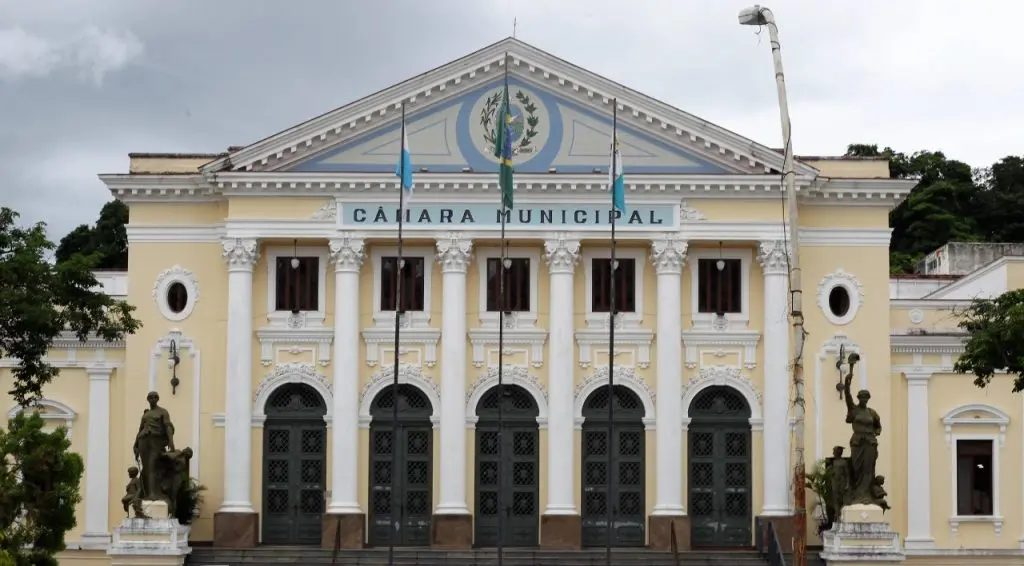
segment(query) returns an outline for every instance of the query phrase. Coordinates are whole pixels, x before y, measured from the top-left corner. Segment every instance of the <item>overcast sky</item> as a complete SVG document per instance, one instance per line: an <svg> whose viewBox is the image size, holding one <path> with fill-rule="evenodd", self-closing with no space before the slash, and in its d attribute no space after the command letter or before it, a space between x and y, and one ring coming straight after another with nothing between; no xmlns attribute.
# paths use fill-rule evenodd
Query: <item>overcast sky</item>
<svg viewBox="0 0 1024 566"><path fill-rule="evenodd" d="M46 220L55 240L79 223L91 223L109 195L96 174L127 171L129 151L214 151L251 142L478 49L511 34L513 18L518 18L518 37L546 51L769 146L782 146L767 34L736 24L746 0L290 0L259 0L10 0L0 2L0 166L3 172L0 203L20 210L27 221ZM1024 21L1024 3L1017 0L770 0L780 26L796 153L806 155L841 154L849 142L877 143L905 151L936 149L976 166L986 166L1004 155L1024 153L1024 53L1018 37Z"/></svg>

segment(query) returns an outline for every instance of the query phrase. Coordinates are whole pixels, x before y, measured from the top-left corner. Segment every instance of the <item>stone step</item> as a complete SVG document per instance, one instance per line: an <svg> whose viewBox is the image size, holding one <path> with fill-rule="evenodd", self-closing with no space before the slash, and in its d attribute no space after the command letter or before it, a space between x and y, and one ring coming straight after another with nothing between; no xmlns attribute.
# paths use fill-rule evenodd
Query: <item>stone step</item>
<svg viewBox="0 0 1024 566"><path fill-rule="evenodd" d="M192 566L270 566L288 563L315 564L332 564L333 551L314 548L292 547L262 547L247 550L219 549L199 547L194 548L186 563ZM460 551L425 549L395 549L393 565L398 566L489 566L498 564L497 552L492 549ZM550 551L531 549L508 549L503 552L502 565L508 566L603 566L607 563L604 549L573 551ZM683 566L764 566L767 562L754 551L680 552L678 565ZM673 566L677 564L671 553L641 549L613 549L611 563L617 566ZM333 563L339 566L383 566L389 564L387 548L339 551Z"/></svg>

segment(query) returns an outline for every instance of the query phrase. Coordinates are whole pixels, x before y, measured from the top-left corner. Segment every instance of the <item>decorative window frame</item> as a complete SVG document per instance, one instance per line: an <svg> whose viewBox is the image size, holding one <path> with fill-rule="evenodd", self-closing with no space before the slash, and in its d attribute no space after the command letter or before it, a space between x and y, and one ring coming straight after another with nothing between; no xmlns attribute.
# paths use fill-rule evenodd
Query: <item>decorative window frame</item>
<svg viewBox="0 0 1024 566"><path fill-rule="evenodd" d="M954 408L945 414L942 418L948 446L955 448L953 426L976 426L981 425L998 426L999 432L996 437L999 443L995 446L1002 450L1005 444L1006 430L1010 422L1010 416L999 408L985 404L966 404ZM965 417L961 415L972 412L986 413L990 416L982 418ZM962 435L961 439L968 439Z"/></svg>
<svg viewBox="0 0 1024 566"><path fill-rule="evenodd" d="M538 300L539 272L541 261L540 250L535 248L518 247L508 246L506 257L513 259L528 259L530 264L529 272L530 284L530 310L510 313L517 328L526 329L535 327L538 316ZM497 246L482 246L476 249L476 260L478 272L479 302L479 318L482 328L498 328L499 312L487 312L487 260L501 257L501 248ZM506 315L506 322L509 317Z"/></svg>
<svg viewBox="0 0 1024 566"><path fill-rule="evenodd" d="M179 265L174 266L160 273L155 280L152 291L153 298L156 302L161 315L168 321L179 322L188 318L193 312L199 297L199 290L198 283L192 271L186 269ZM174 313L167 301L167 293L173 283L180 283L186 288L187 298L185 306L181 312Z"/></svg>
<svg viewBox="0 0 1024 566"><path fill-rule="evenodd" d="M647 266L647 250L643 248L616 248L616 259L633 259L635 263L635 296L636 312L621 312L618 319L616 328L639 328L643 318L644 294L644 277ZM593 259L609 259L611 254L611 247L585 247L581 254L585 275L585 288L584 292L585 310L585 319L588 327L598 329L604 329L608 327L609 321L609 313L596 313L592 311L593 294L592 290L593 278Z"/></svg>
<svg viewBox="0 0 1024 566"><path fill-rule="evenodd" d="M817 292L818 305L825 318L832 324L836 326L843 326L853 322L864 302L864 296L862 285L854 275L839 267L835 272L827 274L818 285ZM847 313L841 317L835 316L831 311L829 304L829 294L837 287L843 287L848 293L850 304Z"/></svg>
<svg viewBox="0 0 1024 566"><path fill-rule="evenodd" d="M720 358L731 353L738 354L742 365L746 369L751 370L757 368L757 347L762 333L755 330L737 330L727 333L704 330L687 330L680 333L684 348L684 361L686 369L695 369L702 365L702 356L706 353L712 353L715 357Z"/></svg>
<svg viewBox="0 0 1024 566"><path fill-rule="evenodd" d="M690 248L687 260L691 267L691 300L690 304L691 320L694 329L717 329L715 313L698 313L699 295L699 284L700 280L699 267L701 259L739 259L741 263L741 313L725 313L726 328L732 328L735 322L738 330L746 330L750 319L750 282L753 259L753 250L746 248Z"/></svg>
<svg viewBox="0 0 1024 566"><path fill-rule="evenodd" d="M404 327L415 328L429 328L432 309L432 285L434 274L434 267L436 250L432 247L422 246L403 247L403 258L418 257L424 260L424 310L420 312L410 312L405 316L408 320L404 322ZM393 328L395 321L395 310L380 310L380 304L382 291L381 282L383 257L397 256L397 246L373 246L370 253L373 282L373 319L376 326Z"/></svg>
<svg viewBox="0 0 1024 566"><path fill-rule="evenodd" d="M77 414L70 406L55 400L43 398L37 400L31 405L27 406L15 405L6 412L7 420L11 420L26 409L30 410L37 407L43 408L44 412L40 413L40 417L47 423L54 422L59 426L63 426L67 431L67 437L70 441L72 435L73 421L77 418Z"/></svg>
<svg viewBox="0 0 1024 566"><path fill-rule="evenodd" d="M951 481L951 515L949 519L951 534L955 536L958 535L960 523L991 523L996 536L1001 535L1004 521L1000 508L1001 491L1000 486L1000 454L1002 447L1000 443L1000 435L994 434L953 434L947 436L950 445L951 461L950 477ZM958 456L957 445L959 440L983 440L992 442L993 494L992 515L957 515L957 460Z"/></svg>
<svg viewBox="0 0 1024 566"><path fill-rule="evenodd" d="M328 246L271 246L265 249L267 269L267 319L271 326L290 328L300 328L308 326L323 326L326 319L326 302L327 298L326 289L329 254ZM318 311L303 311L297 317L289 311L276 311L276 267L277 259L281 257L318 257Z"/></svg>
<svg viewBox="0 0 1024 566"><path fill-rule="evenodd" d="M621 366L615 366L612 371L612 385L621 385L633 391L640 399L644 407L645 415L642 421L645 426L645 430L655 430L657 422L656 409L656 392L652 390L643 377L632 368ZM595 369L574 387L574 430L581 430L585 419L582 413L585 404L590 395L599 389L607 386L609 379L609 366L602 366Z"/></svg>
<svg viewBox="0 0 1024 566"><path fill-rule="evenodd" d="M651 349L654 339L654 331L644 328L623 328L621 318L616 329L615 339L616 347L615 352L617 356L631 350L635 354L633 366L642 369L649 369L651 362ZM596 356L601 355L607 356L609 352L608 346L609 331L607 327L607 317L586 329L580 329L575 332L579 358L578 363L579 367L586 369L594 365ZM632 365L627 362L616 360L617 365Z"/></svg>

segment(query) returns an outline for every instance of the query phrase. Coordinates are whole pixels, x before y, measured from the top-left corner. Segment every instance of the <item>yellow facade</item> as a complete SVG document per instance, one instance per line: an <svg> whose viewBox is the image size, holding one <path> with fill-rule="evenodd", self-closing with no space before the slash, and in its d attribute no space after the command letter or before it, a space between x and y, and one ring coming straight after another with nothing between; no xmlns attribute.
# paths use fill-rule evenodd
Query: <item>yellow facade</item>
<svg viewBox="0 0 1024 566"><path fill-rule="evenodd" d="M393 315L381 310L382 259L396 253L396 223L356 225L354 207L381 202L393 210L398 195L394 150L381 162L368 150L364 171L348 147L389 128L395 151L398 101L422 124L433 110L455 123L457 114L443 103L496 76L501 49L492 48L228 155L133 155L128 174L102 176L113 194L131 206L129 271L101 274L107 289L136 306L144 327L122 344L59 342L50 357L63 371L45 391L48 415L69 425L89 471L108 470L105 490L84 490L78 529L68 534L67 562L106 563L103 540L123 518L119 502L133 457L130 447L147 391L156 390L175 421L177 446L193 448L192 473L208 490L191 532L192 542L217 541L242 507L253 510L256 521L253 544L267 537L267 444L276 419L268 402L286 384L303 384L320 398L326 409L321 513L360 516L361 542L372 541L374 400L391 385L395 356ZM638 403L636 424L643 437L639 544L663 545L656 532L660 516L697 525L692 443L706 423L687 411L702 392L725 387L746 405L746 540L729 544L751 545L755 518L791 522L792 504L788 475L793 445L788 369L765 343L788 345L785 297L777 251L790 251L782 222L781 155L748 141L742 150L731 132L695 130L689 117L510 39L524 93L562 112L519 109L568 131L616 103L635 155L624 155L628 208L664 222L623 226L617 235L616 258L635 260L635 307L617 321L614 378ZM1023 402L1002 376L984 391L950 371L962 344L952 311L979 293L1024 287L1024 262L1008 257L954 281L890 280L888 212L908 193L911 183L889 180L886 161L806 157L798 163L800 254L807 338L804 350L806 459L809 466L849 440L835 363L839 349L861 354L853 389L869 389L883 425L878 464L893 508L885 517L906 541L908 560L919 564L1003 563L1024 549ZM569 517L570 530L587 523L586 434L585 404L608 383L608 315L593 312L594 262L611 252L608 226L531 223L509 227L507 256L530 259L530 311L517 313L505 334L503 378L532 397L537 413L535 544L546 545L548 517ZM424 257L424 309L408 318L398 350L400 376L430 401L430 514L450 518L452 500L479 516L477 405L498 379L497 323L486 308L486 259L501 256L497 224L461 225L412 219L403 237L404 257ZM516 207L599 214L607 198L607 172L578 172L587 159L571 153L566 133L550 165L517 171ZM416 171L414 205L478 211L498 205L497 176L449 162L454 150ZM993 439L996 502L990 515L958 516L954 446L959 439ZM276 309L276 259L318 257L317 309L295 314ZM701 260L739 260L741 305L719 317L698 307ZM89 427L108 427L109 446L99 451L87 444ZM849 304L842 317L830 312L829 293L843 287ZM169 308L168 289L175 283L185 286L187 298L181 309ZM179 386L171 392L170 343L180 352ZM232 486L240 459L249 459L246 492ZM556 286L557 266L570 256L570 288ZM461 473L451 468L450 443L464 442ZM466 536L453 519L449 532L434 526L430 539ZM356 471L352 486L335 485L337 466ZM413 159L430 138L410 126ZM916 491L907 470L928 474L927 492ZM336 304L357 288L356 313ZM225 440L229 429L251 444L245 451ZM96 383L108 378L109 395L98 399ZM94 423L93 410L107 411L109 423ZM560 297L570 297L571 317L559 306ZM446 285L464 285L464 291L446 296ZM336 446L358 447L346 455L333 454ZM678 325L679 341L662 334ZM692 171L669 170L685 160ZM0 368L0 388L11 378ZM807 493L812 516L818 501ZM461 410L467 422L451 423Z"/></svg>

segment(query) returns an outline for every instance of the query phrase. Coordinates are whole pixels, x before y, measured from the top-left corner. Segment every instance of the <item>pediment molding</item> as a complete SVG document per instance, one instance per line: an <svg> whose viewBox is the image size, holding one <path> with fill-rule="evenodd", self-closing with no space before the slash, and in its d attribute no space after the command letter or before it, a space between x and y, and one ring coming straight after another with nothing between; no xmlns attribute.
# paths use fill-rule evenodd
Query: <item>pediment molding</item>
<svg viewBox="0 0 1024 566"><path fill-rule="evenodd" d="M512 74L521 79L546 87L553 92L611 114L612 101L617 101L620 119L623 123L656 135L666 141L751 173L762 174L782 170L783 157L780 153L586 70L516 39L507 38L485 48L377 93L351 103L212 161L201 168L203 173L230 171L267 171L286 166L367 131L399 120L403 103L408 114L481 85L504 74L506 57ZM812 177L817 176L817 170L804 163L797 163L797 174Z"/></svg>

